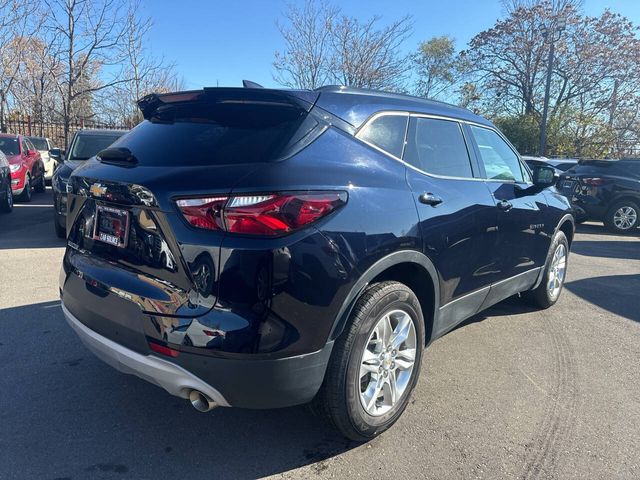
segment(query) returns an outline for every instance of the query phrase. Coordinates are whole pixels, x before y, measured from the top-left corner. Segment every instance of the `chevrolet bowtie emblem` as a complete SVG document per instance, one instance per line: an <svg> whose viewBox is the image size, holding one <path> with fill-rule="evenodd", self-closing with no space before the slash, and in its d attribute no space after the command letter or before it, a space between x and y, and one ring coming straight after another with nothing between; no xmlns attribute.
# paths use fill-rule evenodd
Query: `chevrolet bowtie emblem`
<svg viewBox="0 0 640 480"><path fill-rule="evenodd" d="M107 191L107 187L103 185L98 183L95 183L91 185L90 189L89 189L91 194L96 197L101 197L105 195Z"/></svg>

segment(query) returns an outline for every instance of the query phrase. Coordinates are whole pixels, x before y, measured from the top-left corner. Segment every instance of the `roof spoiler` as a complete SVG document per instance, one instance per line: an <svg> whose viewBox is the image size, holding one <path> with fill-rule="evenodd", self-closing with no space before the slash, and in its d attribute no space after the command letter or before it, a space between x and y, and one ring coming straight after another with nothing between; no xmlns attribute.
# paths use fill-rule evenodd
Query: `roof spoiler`
<svg viewBox="0 0 640 480"><path fill-rule="evenodd" d="M162 94L152 93L138 100L137 104L145 119L149 119L157 112L173 105L195 102L206 102L211 104L234 103L256 103L263 104L267 103L282 104L287 104L301 108L308 112L312 108L319 96L319 92L307 90L288 90L268 89L261 87L244 86L246 87L206 87L201 90L186 91Z"/></svg>

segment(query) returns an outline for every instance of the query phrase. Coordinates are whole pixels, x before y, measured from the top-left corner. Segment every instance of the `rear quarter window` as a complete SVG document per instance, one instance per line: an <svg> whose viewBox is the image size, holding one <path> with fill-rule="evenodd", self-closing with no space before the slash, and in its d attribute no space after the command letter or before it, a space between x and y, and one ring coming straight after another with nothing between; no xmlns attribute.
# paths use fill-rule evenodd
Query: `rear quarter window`
<svg viewBox="0 0 640 480"><path fill-rule="evenodd" d="M398 115L388 114L376 118L367 124L358 134L358 138L379 148L399 158L402 156L404 141L407 125L408 115Z"/></svg>

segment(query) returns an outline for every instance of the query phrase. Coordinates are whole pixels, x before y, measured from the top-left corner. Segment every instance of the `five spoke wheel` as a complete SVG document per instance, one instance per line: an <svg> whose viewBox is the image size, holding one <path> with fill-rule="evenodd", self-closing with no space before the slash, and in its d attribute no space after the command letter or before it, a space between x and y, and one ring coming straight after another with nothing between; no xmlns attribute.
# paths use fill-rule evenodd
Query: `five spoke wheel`
<svg viewBox="0 0 640 480"><path fill-rule="evenodd" d="M409 314L402 310L392 310L384 315L379 319L370 336L362 356L359 375L360 387L360 402L367 413L373 416L384 415L396 404L406 391L414 367L416 355L416 332L413 320Z"/></svg>

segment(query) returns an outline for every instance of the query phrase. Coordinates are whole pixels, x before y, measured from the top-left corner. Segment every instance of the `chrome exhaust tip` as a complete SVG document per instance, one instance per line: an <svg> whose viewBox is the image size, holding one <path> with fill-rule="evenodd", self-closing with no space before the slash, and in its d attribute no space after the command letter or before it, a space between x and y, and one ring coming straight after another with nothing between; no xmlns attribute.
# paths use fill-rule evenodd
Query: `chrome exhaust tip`
<svg viewBox="0 0 640 480"><path fill-rule="evenodd" d="M218 406L218 404L202 392L195 390L191 390L189 394L189 399L193 407L197 410L201 412L205 412L209 411Z"/></svg>

